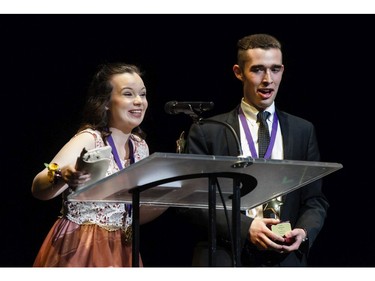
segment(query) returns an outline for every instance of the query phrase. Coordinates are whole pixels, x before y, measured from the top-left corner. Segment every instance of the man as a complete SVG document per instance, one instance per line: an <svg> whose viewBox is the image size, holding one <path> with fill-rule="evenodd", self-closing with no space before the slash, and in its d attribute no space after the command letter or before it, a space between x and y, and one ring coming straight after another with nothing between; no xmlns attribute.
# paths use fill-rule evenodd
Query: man
<svg viewBox="0 0 375 281"><path fill-rule="evenodd" d="M209 118L230 124L239 137L244 156L259 158L259 152L258 130L261 122L257 120L257 113L262 112L268 112L266 117L267 135L270 139L270 145L262 158L310 161L320 161L320 156L314 126L308 121L280 110L275 106L275 101L282 78L284 67L282 60L281 43L275 38L267 34L255 34L241 38L238 42L237 64L233 66L234 75L243 83L243 96L239 105L232 111ZM321 179L283 196L280 200L275 218L265 217L262 206L249 210L245 214L241 214L241 242L242 246L241 265L246 266L306 266L308 252L324 223L329 205L321 189ZM198 154L238 156L238 147L232 132L225 126L221 126L210 121L202 124L192 124L187 138L186 153ZM216 220L217 224L217 237L218 247L216 259L216 266L233 266L230 235L228 231L224 211L217 210ZM208 209L186 209L179 212L197 226L202 227L202 234L208 234ZM193 266L208 266L208 252L206 243L199 243L195 249L193 261ZM286 221L290 222L291 230L283 235L272 231L270 227Z"/></svg>

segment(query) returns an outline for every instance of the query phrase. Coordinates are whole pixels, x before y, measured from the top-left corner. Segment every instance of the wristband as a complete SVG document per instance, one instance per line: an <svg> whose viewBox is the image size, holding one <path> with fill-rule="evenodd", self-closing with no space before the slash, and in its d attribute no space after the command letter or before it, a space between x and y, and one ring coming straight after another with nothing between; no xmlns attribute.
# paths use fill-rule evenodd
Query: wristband
<svg viewBox="0 0 375 281"><path fill-rule="evenodd" d="M58 164L56 163L49 163L51 164L44 163L48 170L48 174L49 182L52 183L56 184L58 180L62 177L61 173L61 169L60 169Z"/></svg>

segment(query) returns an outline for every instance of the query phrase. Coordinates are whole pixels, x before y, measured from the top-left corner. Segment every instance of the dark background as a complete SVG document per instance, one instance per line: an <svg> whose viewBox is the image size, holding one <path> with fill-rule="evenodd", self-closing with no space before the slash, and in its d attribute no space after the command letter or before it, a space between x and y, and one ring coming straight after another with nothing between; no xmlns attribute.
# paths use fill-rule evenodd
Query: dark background
<svg viewBox="0 0 375 281"><path fill-rule="evenodd" d="M374 121L372 103L374 92L373 70L375 63L374 46L372 36L375 17L371 15L287 14L267 14L205 15L201 14L135 15L0 15L1 70L2 126L2 168L0 218L1 226L0 267L30 267L43 240L59 213L60 197L46 202L32 198L30 190L33 178L77 130L88 84L98 64L105 61L124 61L138 64L146 73L145 81L148 91L149 109L143 125L151 152L175 152L175 142L182 131L187 131L192 121L187 115L169 115L164 112L164 104L170 100L187 101L195 100L214 101L215 107L207 116L228 111L238 104L242 95L240 82L233 76L232 67L236 59L236 43L239 38L252 33L269 33L275 35L283 45L285 72L276 102L279 108L312 121L316 127L323 161L342 163L344 168L324 178L324 191L331 204L326 223L311 252L310 265L322 267L361 267L374 266L373 197L373 139L371 133ZM170 211L141 229L141 248L146 266L188 266L189 256L183 253L187 245L182 238L189 233L183 222L176 221Z"/></svg>

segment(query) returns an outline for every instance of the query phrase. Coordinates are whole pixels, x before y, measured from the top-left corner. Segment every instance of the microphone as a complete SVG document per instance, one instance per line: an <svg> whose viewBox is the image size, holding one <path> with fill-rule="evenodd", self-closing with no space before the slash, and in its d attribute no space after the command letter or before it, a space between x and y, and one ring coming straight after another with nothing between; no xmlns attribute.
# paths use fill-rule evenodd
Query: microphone
<svg viewBox="0 0 375 281"><path fill-rule="evenodd" d="M208 102L196 101L186 102L170 101L165 104L164 110L165 108L166 113L174 115L179 113L183 113L191 115L191 113L200 114L203 112L211 110L214 106L214 102Z"/></svg>

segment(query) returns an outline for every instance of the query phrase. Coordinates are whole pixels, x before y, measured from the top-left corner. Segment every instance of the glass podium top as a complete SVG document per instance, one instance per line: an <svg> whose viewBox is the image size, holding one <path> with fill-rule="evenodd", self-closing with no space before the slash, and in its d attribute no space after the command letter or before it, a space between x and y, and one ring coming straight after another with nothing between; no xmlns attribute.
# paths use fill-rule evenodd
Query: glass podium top
<svg viewBox="0 0 375 281"><path fill-rule="evenodd" d="M241 210L255 207L271 199L288 193L343 168L342 164L336 163L302 161L257 159L237 157L189 154L165 153L157 152L143 159L118 172L89 185L81 187L73 193L68 196L68 200L75 201L88 201L119 202L132 203L132 192L140 192L140 203L145 205L202 208L207 208L209 204L208 195L210 183L216 182L208 179L217 179L216 192L216 208L223 208L225 203L227 209L232 209L232 197L235 179L240 179L241 194L240 205ZM220 190L224 198L224 204L218 191Z"/></svg>

